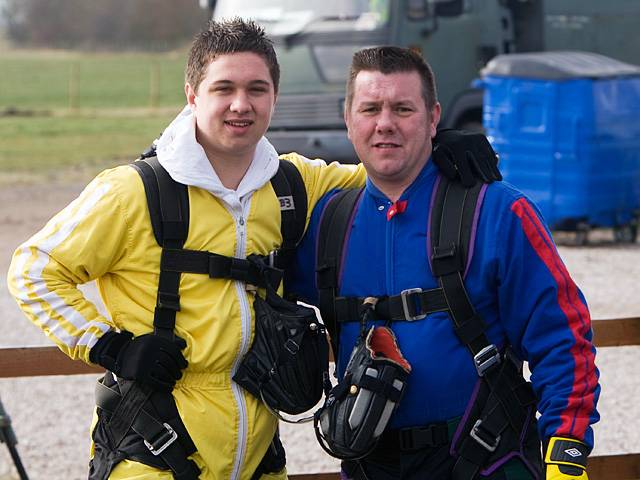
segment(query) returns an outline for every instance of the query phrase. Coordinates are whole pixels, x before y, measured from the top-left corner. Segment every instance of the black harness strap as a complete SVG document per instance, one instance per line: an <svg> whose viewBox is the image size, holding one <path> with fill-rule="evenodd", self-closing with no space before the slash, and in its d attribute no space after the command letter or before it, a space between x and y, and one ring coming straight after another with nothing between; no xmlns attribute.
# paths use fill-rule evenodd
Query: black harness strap
<svg viewBox="0 0 640 480"><path fill-rule="evenodd" d="M212 278L223 278L236 280L262 287L265 287L265 276L255 263L245 259L225 256L209 252L192 250L163 248L161 260L161 271L181 273L190 273L205 274ZM267 268L268 278L272 285L278 285L282 277L282 272L275 268Z"/></svg>
<svg viewBox="0 0 640 480"><path fill-rule="evenodd" d="M338 290L338 277L345 241L355 207L364 189L342 190L329 200L324 210L319 229L316 272L317 286L319 293L319 307L324 322L330 334L334 355L337 355L338 337L337 309L335 301Z"/></svg>
<svg viewBox="0 0 640 480"><path fill-rule="evenodd" d="M457 449L459 454L453 473L454 480L472 480L495 450L504 431L508 428L520 433L528 421L531 408L536 402L530 386L521 376L519 360L512 358L512 351L500 352L496 346L490 343L486 335L486 326L469 299L463 278L474 236L474 224L483 183L468 189L441 176L431 209L430 239L431 243L431 269L440 284L439 288L424 291L419 288L409 289L398 295L379 298L374 311L378 318L390 320L409 321L418 320L433 312L448 311L456 334L470 352L479 375L488 387L488 397L480 411L480 418ZM345 190L335 195L327 204L320 224L317 252L317 281L320 310L331 335L333 348L336 354L340 322L359 320L365 311L364 297L337 297L340 267L353 216L362 190Z"/></svg>
<svg viewBox="0 0 640 480"><path fill-rule="evenodd" d="M472 226L471 225L482 183L471 189L467 189L457 182L448 182L443 176L434 204L432 215L431 233L432 251L431 262L432 270L442 289L457 333L460 333L461 341L467 345L473 357L490 344L484 332L485 326L482 320L477 314L469 299L464 285L463 276L467 254L466 250L470 242ZM441 207L436 211L436 206Z"/></svg>
<svg viewBox="0 0 640 480"><path fill-rule="evenodd" d="M176 313L180 310L179 284L182 273L202 273L214 278L227 278L263 286L265 276L253 263L245 259L227 257L209 252L183 249L189 231L189 199L187 186L174 181L153 155L131 164L139 173L143 182L154 235L162 250L156 307L154 313L154 334L174 340L175 336ZM160 457L172 471L174 478L181 480L197 479L200 472L197 466L187 457L195 451L195 447L181 421L178 422L179 435L169 426L144 409L152 393L146 386L133 382L119 380L120 393L101 384L98 388L98 406L111 414L106 430L112 445L119 446L131 428L141 436L151 453ZM272 180L272 184L280 203L281 215L282 253L273 257L272 267L284 268L293 257L293 253L304 232L307 209L306 191L301 174L291 162L281 160L279 170ZM268 281L277 286L282 278L281 270L270 268Z"/></svg>
<svg viewBox="0 0 640 480"><path fill-rule="evenodd" d="M413 321L424 318L428 314L449 310L442 288L428 290L414 289L405 291L399 295L379 297L375 307L376 318L395 321ZM351 322L361 317L367 307L363 304L366 297L336 297L334 301L336 321L338 323Z"/></svg>
<svg viewBox="0 0 640 480"><path fill-rule="evenodd" d="M280 160L280 167L271 182L273 188L279 201L281 213L281 223L282 245L277 251L272 265L280 269L286 269L293 260L295 249L304 234L307 214L307 196L304 181L298 169L290 162L286 160Z"/></svg>
<svg viewBox="0 0 640 480"><path fill-rule="evenodd" d="M153 157L132 164L142 177L156 240L163 249L163 258L165 249L181 250L188 235L189 207L188 191L186 185L175 182L158 162L157 157ZM156 307L154 313L154 331L158 335L173 339L176 313L180 310L179 284L181 274L181 270L166 270L161 267L160 271Z"/></svg>
<svg viewBox="0 0 640 480"><path fill-rule="evenodd" d="M130 426L134 431L144 439L145 444L152 454L160 456L172 471L176 480L182 480L197 479L200 472L196 464L188 458L196 449L181 421L176 425L171 425L167 422L162 422L157 419L154 414L149 412L143 407L136 413ZM116 390L98 382L95 394L97 406L112 416L116 413L123 398Z"/></svg>
<svg viewBox="0 0 640 480"><path fill-rule="evenodd" d="M473 479L495 450L505 429L511 426L516 431L522 430L528 419L526 407L536 402L532 392L528 393L527 384L521 376L515 362L500 352L496 346L490 343L485 333L486 326L469 300L463 279L472 232L474 216L482 184L466 189L461 184L442 178L435 200L431 228L432 255L431 260L432 270L444 293L455 332L461 341L469 349L479 375L489 384L490 393L480 418L472 428L470 436L463 441L459 450L460 455L453 470L453 478L457 480Z"/></svg>

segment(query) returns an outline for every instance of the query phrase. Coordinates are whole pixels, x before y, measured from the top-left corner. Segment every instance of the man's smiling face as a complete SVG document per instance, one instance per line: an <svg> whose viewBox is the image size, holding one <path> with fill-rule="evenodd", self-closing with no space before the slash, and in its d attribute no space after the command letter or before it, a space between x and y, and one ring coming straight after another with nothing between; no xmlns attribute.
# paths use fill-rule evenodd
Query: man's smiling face
<svg viewBox="0 0 640 480"><path fill-rule="evenodd" d="M187 100L195 114L197 139L209 157L214 157L226 160L251 160L258 142L268 128L275 104L275 91L272 79L265 60L257 54L249 52L218 55L209 65L205 75L195 91L188 83L185 88Z"/></svg>
<svg viewBox="0 0 640 480"><path fill-rule="evenodd" d="M347 125L349 138L352 142L357 153L374 183L385 183L415 178L429 158L432 148L431 139L435 134L440 115L440 106L437 102L432 112L428 112L422 93L422 84L419 74L415 71L384 74L378 71L363 70L358 73L354 81L353 99L350 108L345 111L345 121Z"/></svg>

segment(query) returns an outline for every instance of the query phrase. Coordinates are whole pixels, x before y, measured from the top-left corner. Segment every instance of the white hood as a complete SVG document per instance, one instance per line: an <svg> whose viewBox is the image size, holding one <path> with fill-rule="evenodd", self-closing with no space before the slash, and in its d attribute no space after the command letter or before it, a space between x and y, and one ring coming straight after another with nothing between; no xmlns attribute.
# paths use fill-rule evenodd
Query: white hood
<svg viewBox="0 0 640 480"><path fill-rule="evenodd" d="M259 189L273 177L277 171L279 164L278 155L275 149L264 136L259 141L251 164L236 190L229 189L223 186L218 176L208 159L201 145L196 141L195 128L195 118L188 104L169 125L163 133L157 143L156 150L159 162L175 181L188 185L205 189L231 206L237 207L243 197Z"/></svg>

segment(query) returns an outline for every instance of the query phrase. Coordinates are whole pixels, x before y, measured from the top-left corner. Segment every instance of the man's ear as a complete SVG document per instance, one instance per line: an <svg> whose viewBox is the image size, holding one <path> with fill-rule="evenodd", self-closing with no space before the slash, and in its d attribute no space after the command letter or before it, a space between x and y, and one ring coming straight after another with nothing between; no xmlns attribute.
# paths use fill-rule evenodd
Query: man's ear
<svg viewBox="0 0 640 480"><path fill-rule="evenodd" d="M441 105L437 101L429 115L430 116L429 121L430 135L433 140L437 132L437 127L439 123L441 116Z"/></svg>
<svg viewBox="0 0 640 480"><path fill-rule="evenodd" d="M347 128L347 135L349 140L351 140L350 129L350 115L346 103L343 112L343 117L345 124Z"/></svg>
<svg viewBox="0 0 640 480"><path fill-rule="evenodd" d="M192 108L192 111L195 107L195 99L197 95L196 92L188 82L186 83L185 84L185 94L188 105Z"/></svg>

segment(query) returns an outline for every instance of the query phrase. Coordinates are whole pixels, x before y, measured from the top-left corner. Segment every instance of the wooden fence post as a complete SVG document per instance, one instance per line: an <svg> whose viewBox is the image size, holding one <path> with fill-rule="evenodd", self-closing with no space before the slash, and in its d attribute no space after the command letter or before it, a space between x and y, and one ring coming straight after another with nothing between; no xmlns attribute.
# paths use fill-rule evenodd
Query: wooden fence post
<svg viewBox="0 0 640 480"><path fill-rule="evenodd" d="M78 101L79 79L79 67L78 63L74 62L70 64L69 79L68 89L69 105L69 109L73 110L78 108Z"/></svg>
<svg viewBox="0 0 640 480"><path fill-rule="evenodd" d="M160 85L160 66L158 60L152 60L150 67L149 94L149 107L153 109L159 107Z"/></svg>

